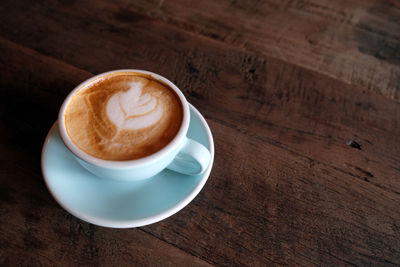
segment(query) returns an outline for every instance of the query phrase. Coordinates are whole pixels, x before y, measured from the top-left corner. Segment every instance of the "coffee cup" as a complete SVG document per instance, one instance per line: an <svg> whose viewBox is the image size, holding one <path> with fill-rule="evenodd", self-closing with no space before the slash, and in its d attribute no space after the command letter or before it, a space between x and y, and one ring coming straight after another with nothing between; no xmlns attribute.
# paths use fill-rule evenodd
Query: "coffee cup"
<svg viewBox="0 0 400 267"><path fill-rule="evenodd" d="M97 75L78 85L65 99L60 109L58 119L58 126L61 138L65 145L80 164L89 171L100 177L122 180L138 180L152 177L166 168L176 172L188 175L195 175L203 173L207 168L210 162L210 153L206 147L194 140L187 137L190 120L190 112L188 103L182 92L169 80L157 74L147 71L131 69L125 69L107 72Z"/></svg>

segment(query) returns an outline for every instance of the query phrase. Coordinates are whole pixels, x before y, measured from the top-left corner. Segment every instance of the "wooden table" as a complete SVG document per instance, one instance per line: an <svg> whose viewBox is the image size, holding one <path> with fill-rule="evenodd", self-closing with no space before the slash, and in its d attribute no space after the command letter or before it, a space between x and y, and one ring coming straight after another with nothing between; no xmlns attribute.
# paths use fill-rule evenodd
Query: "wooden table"
<svg viewBox="0 0 400 267"><path fill-rule="evenodd" d="M18 1L4 0L0 3L1 166L0 199L0 266L35 265L99 265L103 266L152 265L186 266L191 265L243 266L278 265L301 266L400 266L400 1L346 0L187 1L69 0ZM120 68L146 69L167 77L181 88L189 101L200 110L207 120L214 136L216 152L213 170L203 190L188 206L168 219L145 227L129 229L110 229L89 224L74 217L61 208L50 195L43 181L40 164L41 150L45 136L57 117L58 110L64 98L77 84L97 73Z"/></svg>

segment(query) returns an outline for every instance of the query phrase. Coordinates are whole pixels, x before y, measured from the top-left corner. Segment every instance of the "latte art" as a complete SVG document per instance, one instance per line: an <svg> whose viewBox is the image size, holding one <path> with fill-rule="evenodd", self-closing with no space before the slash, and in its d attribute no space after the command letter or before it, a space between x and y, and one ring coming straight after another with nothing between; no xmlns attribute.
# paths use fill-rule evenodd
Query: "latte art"
<svg viewBox="0 0 400 267"><path fill-rule="evenodd" d="M140 129L148 127L156 123L161 119L163 112L163 108L160 102L155 95L146 94L142 95L142 89L143 85L140 83L129 83L130 89L126 92L120 92L114 95L108 100L107 107L107 114L109 118L120 130L125 129Z"/></svg>
<svg viewBox="0 0 400 267"><path fill-rule="evenodd" d="M130 73L128 72L108 75L92 82L75 93L67 107L65 115L65 124L68 134L75 145L88 154L101 159L112 160L128 160L141 158L156 152L168 144L176 135L182 122L183 116L182 106L179 98L173 90L166 85L142 74Z"/></svg>

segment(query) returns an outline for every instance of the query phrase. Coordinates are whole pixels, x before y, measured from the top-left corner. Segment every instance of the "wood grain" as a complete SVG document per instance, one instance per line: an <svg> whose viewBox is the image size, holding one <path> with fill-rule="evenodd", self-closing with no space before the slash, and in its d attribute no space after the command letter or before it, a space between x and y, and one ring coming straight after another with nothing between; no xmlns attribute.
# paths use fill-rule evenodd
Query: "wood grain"
<svg viewBox="0 0 400 267"><path fill-rule="evenodd" d="M113 4L86 1L82 3L49 1L35 2L31 9L23 8L28 5L21 1L19 6L14 3L10 6L3 2L3 10L17 9L19 13L10 11L3 18L4 31L12 31L19 38L28 39L8 26L17 20L29 34L28 38L36 38L30 34L43 26L29 16L38 16L42 18L41 14L50 14L43 23L51 23L54 19L63 21L68 28L66 34L77 34L77 24L88 22L81 15L94 16L90 24L85 24L86 27L101 27L97 30L114 32L114 36L123 33L122 29L103 29L97 22L102 19L113 21L120 26L131 26L141 28L136 30L145 30L142 26L156 18L176 27L231 45L271 57L278 58L358 86L376 92L393 99L400 100L400 87L399 24L396 19L400 14L398 2L392 1L316 1L312 0L262 1L232 1L228 0L215 2L205 1L131 1L118 0ZM53 34L59 34L57 27L43 27ZM169 34L169 30L160 33L166 38L180 38ZM58 13L68 11L73 13L65 17L57 18ZM96 53L97 45L93 45L91 53ZM58 39L57 42L69 42L69 39ZM38 42L55 41L49 40L37 39Z"/></svg>
<svg viewBox="0 0 400 267"><path fill-rule="evenodd" d="M127 14L131 11L139 12L166 22L188 31L197 33L212 39L226 43L265 55L275 57L336 78L348 83L363 87L394 99L400 100L400 34L400 25L398 21L400 14L400 4L396 1L378 1L372 0L364 1L292 0L278 1L274 0L256 1L238 1L234 0L214 1L158 1L133 1L117 0L122 7L121 14Z"/></svg>
<svg viewBox="0 0 400 267"><path fill-rule="evenodd" d="M260 48L266 37L261 34L258 43L253 40L256 36L243 21L252 14L260 14L251 21L259 31L273 32L269 27L256 24L280 17L290 17L292 26L300 17L306 21L310 31L321 20L336 20L328 17L334 12L310 5L301 14L299 4L293 9L270 2L258 2L255 6L239 1L221 1L206 7L199 3L163 2L153 3L113 1L86 1L82 2L42 1L33 3L4 1L2 5L0 20L0 64L2 71L0 87L7 97L1 103L2 162L8 159L9 164L2 164L2 185L0 215L1 260L11 259L10 266L26 251L36 247L35 252L29 252L25 262L36 261L50 264L60 258L67 264L136 264L161 265L213 264L218 266L245 265L337 266L352 265L396 266L400 264L400 106L394 89L386 90L375 78L362 85L368 75L362 73L354 82L342 78L347 75L357 76L347 67L356 57L365 68L372 68L368 57L357 55L352 58L343 57L343 64L313 66L318 57L302 63L292 50L286 47L287 59L268 52L268 41ZM63 98L74 86L94 73L125 67L147 69L165 76L177 84L188 98L206 117L214 135L216 155L213 171L204 189L190 205L177 214L159 223L138 229L118 230L106 229L87 224L70 216L54 203L41 181L38 159L42 142L47 131L56 118L58 108ZM382 73L389 63L393 76L381 76L388 85L397 76L396 55L387 60L376 58L379 62L376 73ZM326 47L326 35L314 35L317 49L327 49L335 59L338 54L334 47ZM366 4L353 1L347 6L340 2L334 7L353 10ZM219 15L225 8L241 19L232 22ZM221 36L222 22L235 24ZM310 52L295 41L304 59ZM296 36L296 30L290 30L287 38ZM215 29L208 22L217 17ZM347 45L340 37L335 45ZM234 38L236 32L243 34L240 38ZM29 108L38 107L32 112L25 112ZM340 68L344 76L336 75ZM28 162L21 166L21 158ZM55 243L54 247L42 244ZM24 104L26 109L17 109ZM29 136L26 142L19 141Z"/></svg>

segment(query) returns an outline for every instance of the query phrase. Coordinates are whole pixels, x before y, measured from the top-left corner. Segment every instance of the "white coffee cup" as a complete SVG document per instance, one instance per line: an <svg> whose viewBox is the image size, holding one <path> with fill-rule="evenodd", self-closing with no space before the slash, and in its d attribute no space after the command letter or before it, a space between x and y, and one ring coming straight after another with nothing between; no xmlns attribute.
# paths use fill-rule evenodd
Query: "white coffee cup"
<svg viewBox="0 0 400 267"><path fill-rule="evenodd" d="M157 74L148 71L132 69L123 69L108 72L97 75L85 81L76 87L65 99L60 109L58 119L58 126L61 138L65 145L72 153L79 163L88 170L94 174L101 177L123 180L135 180L144 179L152 177L166 168L183 174L192 175L200 174L206 170L210 162L210 152L201 144L187 137L187 133L190 121L190 112L187 100L177 86L167 79ZM66 110L74 94L94 81L102 77L120 72L138 74L144 74L161 83L166 85L176 93L182 105L183 111L183 118L179 129L175 137L164 147L152 154L138 159L121 161L111 160L105 160L88 154L74 144L69 135L66 128L65 117Z"/></svg>

